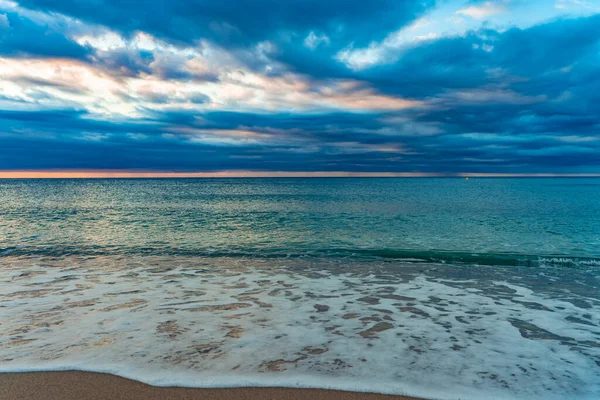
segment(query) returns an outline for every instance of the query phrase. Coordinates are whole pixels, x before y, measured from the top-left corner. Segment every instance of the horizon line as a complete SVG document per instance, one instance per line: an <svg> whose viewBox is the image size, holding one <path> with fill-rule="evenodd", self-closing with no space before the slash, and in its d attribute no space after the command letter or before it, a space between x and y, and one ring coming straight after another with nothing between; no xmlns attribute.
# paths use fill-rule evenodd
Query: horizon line
<svg viewBox="0 0 600 400"><path fill-rule="evenodd" d="M0 170L0 179L100 179L113 178L117 179L138 178L271 178L316 178L339 177L371 177L375 178L384 177L424 178L431 177L477 177L481 178L508 177L600 177L600 173L582 173L578 174L568 173L474 173L465 172L449 173L403 172L362 172L340 171L257 171L239 170L217 171L180 172L172 171L114 170Z"/></svg>

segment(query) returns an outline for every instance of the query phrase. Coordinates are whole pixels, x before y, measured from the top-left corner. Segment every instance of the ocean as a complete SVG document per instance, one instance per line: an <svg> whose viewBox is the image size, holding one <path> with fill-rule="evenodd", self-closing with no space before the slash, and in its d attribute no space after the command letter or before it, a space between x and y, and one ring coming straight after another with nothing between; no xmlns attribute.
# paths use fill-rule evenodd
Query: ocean
<svg viewBox="0 0 600 400"><path fill-rule="evenodd" d="M600 178L479 179L441 178L234 178L228 179L182 179L0 180L0 371L81 370L113 373L155 385L203 387L266 386L313 387L400 394L443 399L537 399L600 399Z"/></svg>

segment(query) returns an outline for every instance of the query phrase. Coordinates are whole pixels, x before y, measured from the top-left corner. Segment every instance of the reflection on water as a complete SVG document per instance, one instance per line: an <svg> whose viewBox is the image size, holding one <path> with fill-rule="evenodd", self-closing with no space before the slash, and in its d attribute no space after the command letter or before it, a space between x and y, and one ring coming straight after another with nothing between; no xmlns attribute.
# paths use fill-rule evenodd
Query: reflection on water
<svg viewBox="0 0 600 400"><path fill-rule="evenodd" d="M507 255L518 260L520 256L585 257L600 258L600 179L473 179L468 182L455 179L358 179L219 179L197 180L176 179L156 180L0 180L0 249L15 254L117 254L243 254L248 256L332 254L350 256L359 254L442 259L450 253L485 256Z"/></svg>

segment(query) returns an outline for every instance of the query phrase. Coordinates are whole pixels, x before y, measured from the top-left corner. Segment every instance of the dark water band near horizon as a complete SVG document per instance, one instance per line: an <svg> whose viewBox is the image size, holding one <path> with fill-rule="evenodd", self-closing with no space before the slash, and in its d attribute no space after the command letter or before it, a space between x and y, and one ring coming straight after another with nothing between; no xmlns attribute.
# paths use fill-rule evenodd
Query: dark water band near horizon
<svg viewBox="0 0 600 400"><path fill-rule="evenodd" d="M252 385L331 388L403 394L431 398L600 398L600 178L495 179L378 178L310 179L228 179L58 180L0 180L0 371L77 369L109 372L157 385L212 387Z"/></svg>

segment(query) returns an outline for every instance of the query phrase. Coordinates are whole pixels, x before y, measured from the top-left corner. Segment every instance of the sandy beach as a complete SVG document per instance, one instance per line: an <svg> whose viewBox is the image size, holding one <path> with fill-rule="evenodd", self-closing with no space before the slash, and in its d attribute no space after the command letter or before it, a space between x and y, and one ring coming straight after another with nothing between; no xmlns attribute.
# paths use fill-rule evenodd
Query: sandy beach
<svg viewBox="0 0 600 400"><path fill-rule="evenodd" d="M220 400L224 399L243 400L260 400L278 399L301 400L356 400L360 399L369 400L409 400L414 398L376 394L348 392L328 390L307 389L269 388L202 389L169 387L171 388L155 387L139 382L107 374L74 371L62 372L12 373L0 374L0 400L84 400L98 400L102 399L121 400L193 400L197 399L208 400Z"/></svg>

